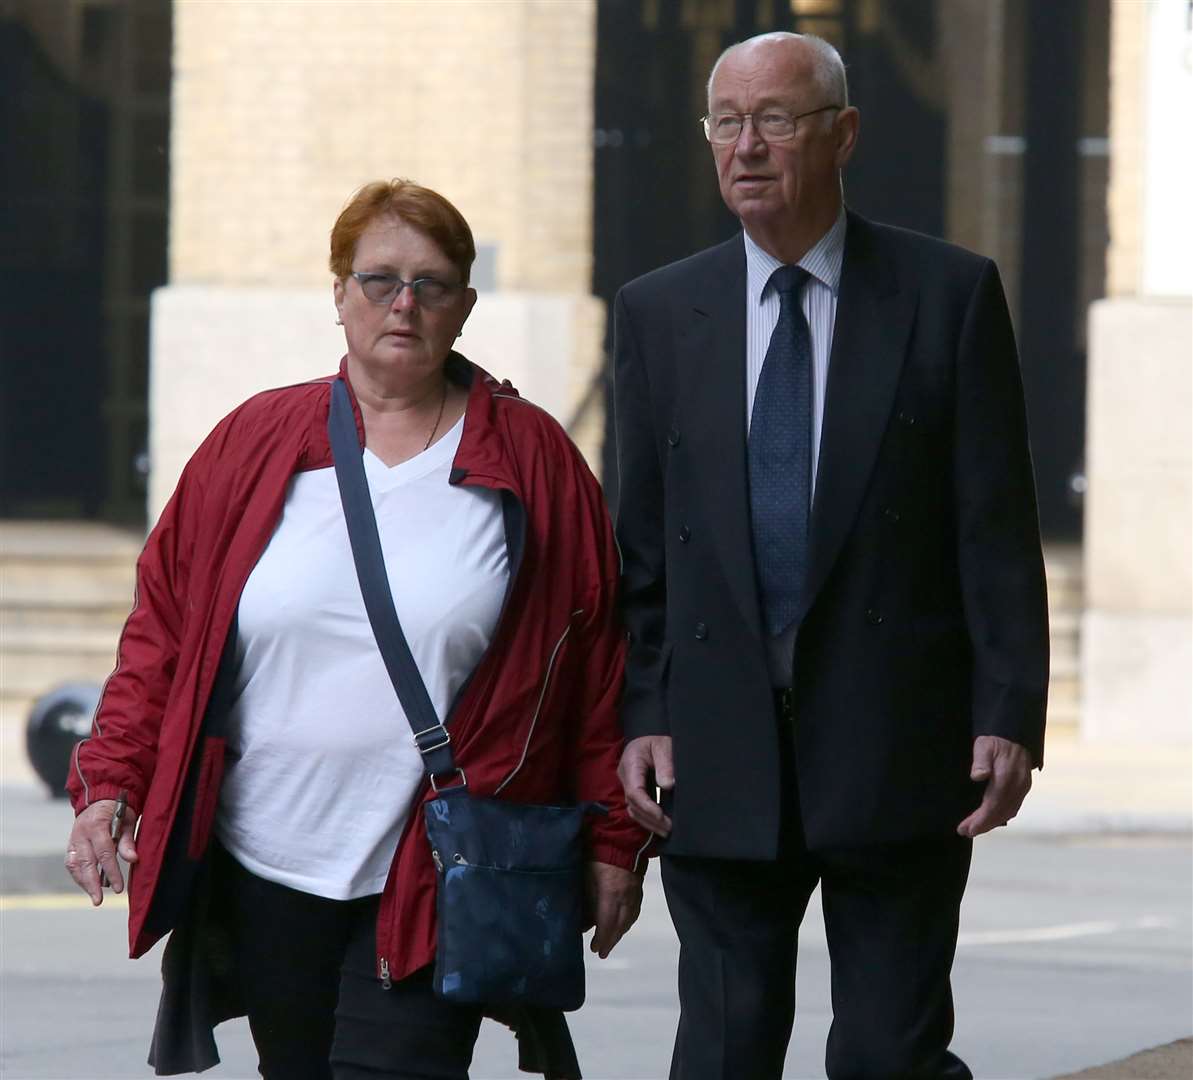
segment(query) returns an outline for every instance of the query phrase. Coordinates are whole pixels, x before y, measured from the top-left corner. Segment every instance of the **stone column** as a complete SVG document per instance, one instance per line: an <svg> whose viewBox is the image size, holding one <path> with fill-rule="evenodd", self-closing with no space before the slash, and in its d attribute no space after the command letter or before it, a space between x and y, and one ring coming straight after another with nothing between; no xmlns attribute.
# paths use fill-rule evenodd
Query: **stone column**
<svg viewBox="0 0 1193 1080"><path fill-rule="evenodd" d="M1193 148L1187 134L1193 126L1193 37L1187 0L1115 0L1111 6L1111 81L1108 298L1093 304L1090 312L1085 557L1086 610L1082 631L1083 737L1088 740L1187 743L1191 742L1191 671L1193 667L1193 463L1191 419L1193 392L1193 264L1187 247L1193 231Z"/></svg>

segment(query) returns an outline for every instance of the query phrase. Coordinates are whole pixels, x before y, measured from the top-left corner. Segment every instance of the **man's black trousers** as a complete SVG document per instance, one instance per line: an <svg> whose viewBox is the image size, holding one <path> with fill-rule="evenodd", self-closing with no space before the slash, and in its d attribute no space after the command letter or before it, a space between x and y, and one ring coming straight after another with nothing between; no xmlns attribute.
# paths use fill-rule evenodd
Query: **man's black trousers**
<svg viewBox="0 0 1193 1080"><path fill-rule="evenodd" d="M795 975L798 929L814 887L820 883L830 961L833 1017L825 1056L828 1080L929 1080L971 1080L969 1068L948 1049L954 1021L950 974L956 946L960 903L968 875L972 843L954 834L906 845L809 853L802 842L789 735L782 739L785 807L781 857L773 862L662 856L662 878L667 901L680 942L679 983L681 1010L670 1080L780 1080L795 1013Z"/></svg>

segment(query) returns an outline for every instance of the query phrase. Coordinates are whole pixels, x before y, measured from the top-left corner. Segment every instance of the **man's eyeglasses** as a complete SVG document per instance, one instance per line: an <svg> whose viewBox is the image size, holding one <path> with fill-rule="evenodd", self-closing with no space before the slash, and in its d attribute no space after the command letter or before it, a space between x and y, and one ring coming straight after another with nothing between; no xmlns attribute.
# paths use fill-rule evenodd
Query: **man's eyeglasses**
<svg viewBox="0 0 1193 1080"><path fill-rule="evenodd" d="M377 304L391 304L404 288L410 287L416 302L421 306L431 309L443 308L450 304L455 293L463 289L463 285L445 282L431 277L423 277L408 282L396 275L390 274L352 271L350 275L356 279L366 299Z"/></svg>
<svg viewBox="0 0 1193 1080"><path fill-rule="evenodd" d="M780 142L794 137L799 120L823 112L843 108L836 105L827 105L799 114L791 114L782 110L770 109L761 113L737 113L725 112L709 114L701 118L704 132L709 142L715 145L725 145L735 143L740 136L747 118L751 120L758 136L769 142Z"/></svg>

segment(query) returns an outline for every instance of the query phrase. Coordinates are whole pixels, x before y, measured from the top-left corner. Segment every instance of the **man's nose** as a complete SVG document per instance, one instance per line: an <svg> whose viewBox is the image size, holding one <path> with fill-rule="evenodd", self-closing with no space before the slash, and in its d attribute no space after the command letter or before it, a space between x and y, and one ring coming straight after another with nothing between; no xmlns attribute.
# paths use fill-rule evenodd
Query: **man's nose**
<svg viewBox="0 0 1193 1080"><path fill-rule="evenodd" d="M757 156L760 152L765 153L767 145L764 139L759 136L751 115L747 114L743 118L742 128L735 145L735 153L740 156L747 157Z"/></svg>

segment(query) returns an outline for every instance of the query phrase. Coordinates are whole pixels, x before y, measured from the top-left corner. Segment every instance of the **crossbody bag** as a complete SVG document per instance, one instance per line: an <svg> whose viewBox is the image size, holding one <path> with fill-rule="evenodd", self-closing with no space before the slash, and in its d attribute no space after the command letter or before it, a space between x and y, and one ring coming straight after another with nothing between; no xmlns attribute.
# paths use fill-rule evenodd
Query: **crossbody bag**
<svg viewBox="0 0 1193 1080"><path fill-rule="evenodd" d="M437 996L461 1004L518 1004L568 1011L581 1007L585 991L582 935L584 897L582 826L586 814L605 810L594 802L571 806L527 805L473 795L453 755L450 734L436 712L401 627L394 606L350 400L342 377L333 381L328 433L355 565L368 617L384 664L409 723L430 785L437 794L424 804L426 831L437 874L437 945L433 984Z"/></svg>

